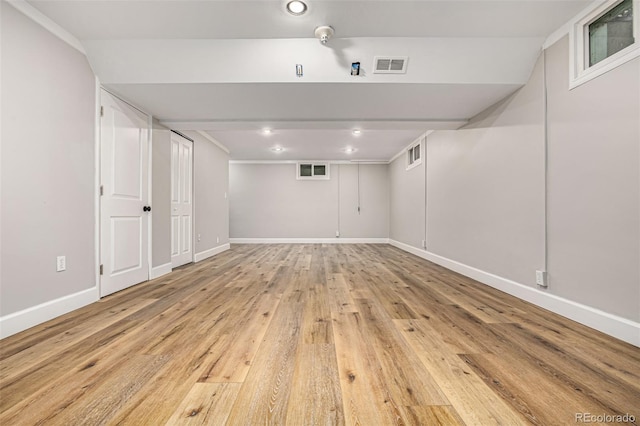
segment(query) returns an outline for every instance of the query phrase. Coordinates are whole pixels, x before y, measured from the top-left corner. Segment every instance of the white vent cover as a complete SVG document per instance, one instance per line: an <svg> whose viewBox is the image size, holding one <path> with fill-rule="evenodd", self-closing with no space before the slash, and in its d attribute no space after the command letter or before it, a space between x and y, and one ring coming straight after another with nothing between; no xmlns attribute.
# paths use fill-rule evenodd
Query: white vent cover
<svg viewBox="0 0 640 426"><path fill-rule="evenodd" d="M375 56L374 59L373 73L403 74L406 72L408 57L404 56L405 57L396 56L392 57L382 56Z"/></svg>

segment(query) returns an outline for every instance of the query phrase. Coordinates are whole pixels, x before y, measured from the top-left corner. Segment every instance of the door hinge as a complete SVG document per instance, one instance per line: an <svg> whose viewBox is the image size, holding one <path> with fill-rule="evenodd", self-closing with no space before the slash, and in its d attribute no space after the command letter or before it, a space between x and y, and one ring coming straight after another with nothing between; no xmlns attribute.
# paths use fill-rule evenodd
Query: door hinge
<svg viewBox="0 0 640 426"><path fill-rule="evenodd" d="M103 196L104 194L104 189L103 185L100 185L100 196Z"/></svg>
<svg viewBox="0 0 640 426"><path fill-rule="evenodd" d="M102 105L100 108L100 116L103 117L104 115L104 108Z"/></svg>
<svg viewBox="0 0 640 426"><path fill-rule="evenodd" d="M100 275L103 275L103 264L100 264L99 271Z"/></svg>

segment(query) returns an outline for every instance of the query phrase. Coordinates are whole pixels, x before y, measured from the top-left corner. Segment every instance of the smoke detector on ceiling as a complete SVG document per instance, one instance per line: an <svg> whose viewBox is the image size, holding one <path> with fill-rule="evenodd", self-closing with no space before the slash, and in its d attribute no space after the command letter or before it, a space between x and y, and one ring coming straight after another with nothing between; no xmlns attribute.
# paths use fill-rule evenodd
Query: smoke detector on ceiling
<svg viewBox="0 0 640 426"><path fill-rule="evenodd" d="M318 38L323 45L327 43L329 39L333 36L335 32L333 28L330 26L320 26L315 29L314 33L316 38Z"/></svg>
<svg viewBox="0 0 640 426"><path fill-rule="evenodd" d="M407 56L375 56L374 59L373 73L392 74L402 74L406 73L408 58Z"/></svg>

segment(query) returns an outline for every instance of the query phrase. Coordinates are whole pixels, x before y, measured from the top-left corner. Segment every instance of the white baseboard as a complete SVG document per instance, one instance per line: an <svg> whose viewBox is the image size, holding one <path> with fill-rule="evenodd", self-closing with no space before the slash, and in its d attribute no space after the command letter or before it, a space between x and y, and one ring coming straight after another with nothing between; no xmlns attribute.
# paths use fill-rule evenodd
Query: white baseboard
<svg viewBox="0 0 640 426"><path fill-rule="evenodd" d="M194 258L194 262L199 262L215 255L223 252L230 249L230 245L229 243L216 247L195 254Z"/></svg>
<svg viewBox="0 0 640 426"><path fill-rule="evenodd" d="M172 266L171 262L155 267L154 266L151 270L149 279L153 279L158 278L171 272L172 270Z"/></svg>
<svg viewBox="0 0 640 426"><path fill-rule="evenodd" d="M1 317L0 318L0 339L7 337L75 310L90 304L98 300L98 293L95 287L53 300Z"/></svg>
<svg viewBox="0 0 640 426"><path fill-rule="evenodd" d="M640 347L640 323L629 320L549 293L481 270L438 255L394 240L389 240L391 245L459 273L497 289L551 311L587 326L634 345Z"/></svg>
<svg viewBox="0 0 640 426"><path fill-rule="evenodd" d="M389 238L230 238L230 242L233 244L389 244Z"/></svg>

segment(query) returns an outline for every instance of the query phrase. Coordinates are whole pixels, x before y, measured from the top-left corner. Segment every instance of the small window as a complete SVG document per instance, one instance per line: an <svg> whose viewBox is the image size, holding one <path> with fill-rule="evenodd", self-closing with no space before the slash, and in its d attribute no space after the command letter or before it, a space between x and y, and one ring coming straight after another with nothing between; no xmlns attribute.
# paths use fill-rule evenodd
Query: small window
<svg viewBox="0 0 640 426"><path fill-rule="evenodd" d="M407 160L408 158L407 166L407 170L412 168L420 164L421 164L421 143L419 142L408 148L407 153Z"/></svg>
<svg viewBox="0 0 640 426"><path fill-rule="evenodd" d="M313 176L313 168L311 164L300 164L299 168L300 168L299 176L302 177L309 177Z"/></svg>
<svg viewBox="0 0 640 426"><path fill-rule="evenodd" d="M313 176L326 176L326 165L314 165L313 168Z"/></svg>
<svg viewBox="0 0 640 426"><path fill-rule="evenodd" d="M571 75L570 86L573 88L611 70L640 55L640 44L638 40L639 14L640 0L609 0L586 15L576 23L571 34L570 50L572 50Z"/></svg>
<svg viewBox="0 0 640 426"><path fill-rule="evenodd" d="M612 9L607 12L588 25L588 38L589 54L588 61L590 67L615 54L634 43L633 24L633 4L632 0L624 0Z"/></svg>
<svg viewBox="0 0 640 426"><path fill-rule="evenodd" d="M320 179L329 179L329 163L297 163L297 179L305 180Z"/></svg>

